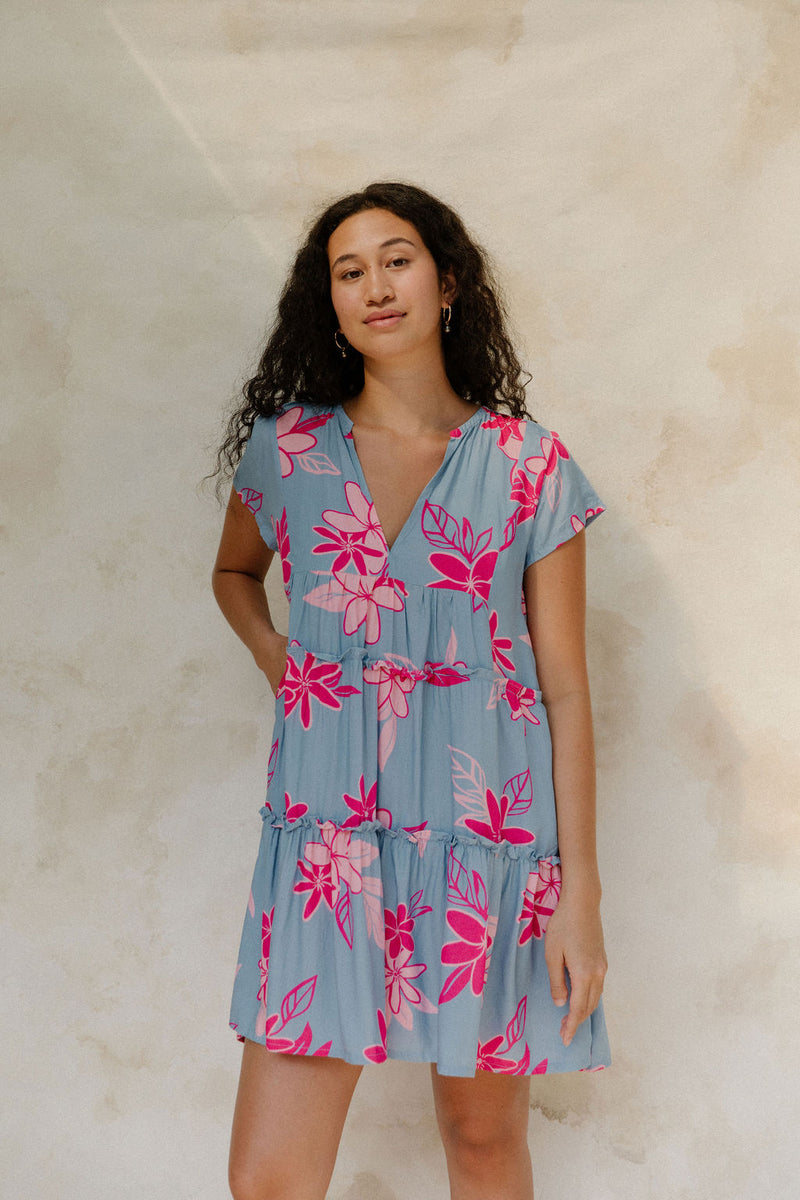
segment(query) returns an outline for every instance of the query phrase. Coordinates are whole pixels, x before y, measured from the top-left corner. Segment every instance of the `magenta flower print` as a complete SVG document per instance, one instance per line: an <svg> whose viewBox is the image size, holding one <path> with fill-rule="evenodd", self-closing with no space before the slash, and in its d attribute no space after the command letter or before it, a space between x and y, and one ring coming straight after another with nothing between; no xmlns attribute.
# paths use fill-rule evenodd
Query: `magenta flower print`
<svg viewBox="0 0 800 1200"><path fill-rule="evenodd" d="M313 725L312 700L330 709L338 711L342 708L340 698L359 693L355 687L339 684L343 670L339 664L316 660L312 653L306 652L302 665L297 664L290 653L287 657L286 669L277 694L285 696L285 715L289 716L299 706L302 726L307 730Z"/></svg>
<svg viewBox="0 0 800 1200"><path fill-rule="evenodd" d="M450 548L454 553L436 551L429 555L429 563L445 578L426 584L432 588L446 588L463 591L472 597L473 612L488 601L494 569L499 551L488 549L492 534L491 527L476 535L469 520L465 517L460 526L456 518L441 506L426 501L422 516L422 531L427 540L437 548Z"/></svg>
<svg viewBox="0 0 800 1200"><path fill-rule="evenodd" d="M261 510L263 502L263 493L250 488L242 488L237 494L245 507L255 515Z"/></svg>
<svg viewBox="0 0 800 1200"><path fill-rule="evenodd" d="M273 1051L303 1055L328 1056L333 1042L329 1041L315 1050L310 1049L313 1037L311 1026L306 1022L300 1035L295 1038L274 1036L285 1028L292 1020L308 1011L313 1001L318 976L314 975L298 984L286 994L281 1004L280 1013L271 1014L266 1021L265 1036L266 1049Z"/></svg>
<svg viewBox="0 0 800 1200"><path fill-rule="evenodd" d="M493 609L489 618L489 624L491 640L493 661L496 669L503 674L514 673L515 665L510 655L513 644L511 638L498 636L498 613Z"/></svg>
<svg viewBox="0 0 800 1200"><path fill-rule="evenodd" d="M325 539L313 548L312 553L318 554L332 553L336 555L331 568L332 572L344 572L352 564L358 574L380 575L384 573L388 554L388 548L373 504L363 492L357 483L349 480L345 485L345 493L350 511L345 513L332 509L323 510L322 517L328 527L315 525L313 529Z"/></svg>
<svg viewBox="0 0 800 1200"><path fill-rule="evenodd" d="M506 456L514 462L518 460L524 437L525 423L523 419L515 418L499 413L495 413L482 422L482 428L495 428L499 430L497 446Z"/></svg>
<svg viewBox="0 0 800 1200"><path fill-rule="evenodd" d="M535 517L537 511L544 475L530 477L522 468L513 468L511 475L510 501L517 506L505 523L503 540L501 550L507 549L512 543L519 525Z"/></svg>
<svg viewBox="0 0 800 1200"><path fill-rule="evenodd" d="M513 1046L521 1040L525 1027L527 1007L527 996L523 996L519 1002L513 1016L506 1026L505 1036L499 1034L485 1043L479 1042L476 1065L478 1069L495 1073L518 1074L526 1074L530 1061L530 1053L526 1042L523 1055L518 1060L507 1056Z"/></svg>
<svg viewBox="0 0 800 1200"><path fill-rule="evenodd" d="M493 928L496 929L497 918L483 920L467 912L462 912L456 909L448 909L446 916L447 923L457 936L456 940L443 944L441 952L441 962L455 967L445 982L439 997L440 1004L450 1001L469 984L474 995L479 996L482 992L488 970L490 951L493 941Z"/></svg>
<svg viewBox="0 0 800 1200"><path fill-rule="evenodd" d="M289 821L293 821L303 816L308 812L308 805L302 802L293 802L289 793L284 792L285 816Z"/></svg>
<svg viewBox="0 0 800 1200"><path fill-rule="evenodd" d="M345 793L343 797L344 801L353 813L343 824L343 828L356 827L366 821L376 821L377 781L373 783L367 794L364 775L362 774L359 780L359 796L355 797Z"/></svg>
<svg viewBox="0 0 800 1200"><path fill-rule="evenodd" d="M257 994L257 999L266 1005L266 999L272 925L275 910L273 905L268 915L265 911L262 915L262 954L258 965L261 978L261 985Z"/></svg>
<svg viewBox="0 0 800 1200"><path fill-rule="evenodd" d="M378 1009L376 1013L379 1030L380 1042L376 1044L364 1048L364 1056L370 1061L377 1064L387 1061L387 1021L383 1011Z"/></svg>
<svg viewBox="0 0 800 1200"><path fill-rule="evenodd" d="M299 881L294 884L293 891L299 894L309 892L303 911L303 921L309 920L322 899L332 912L338 897L338 882L334 882L329 862L309 865L298 859L297 868L301 877Z"/></svg>
<svg viewBox="0 0 800 1200"><path fill-rule="evenodd" d="M541 454L524 459L524 464L527 471L531 474L536 476L540 475L549 476L555 472L559 464L559 459L569 459L569 454L566 448L560 440L558 434L553 431L549 435L540 437Z"/></svg>
<svg viewBox="0 0 800 1200"><path fill-rule="evenodd" d="M394 913L391 909L384 909L384 919L386 942L386 953L388 957L397 958L403 950L413 951L414 945L413 931L417 919L422 915L432 912L432 907L421 903L423 890L419 889L410 899L408 905L400 903Z"/></svg>
<svg viewBox="0 0 800 1200"><path fill-rule="evenodd" d="M332 417L331 413L314 416L304 417L302 405L295 405L281 412L277 417L275 424L282 478L288 478L293 472L296 458L301 468L312 474L341 474L326 454L311 452L317 444L317 440L311 431L324 425Z"/></svg>
<svg viewBox="0 0 800 1200"><path fill-rule="evenodd" d="M492 945L497 926L498 916L490 916L488 910L488 896L484 880L477 870L468 871L451 848L448 860L448 906L445 919L458 939L442 945L441 962L455 966L447 978L439 996L439 1004L452 1000L470 983L474 995L481 995L490 963Z"/></svg>
<svg viewBox="0 0 800 1200"><path fill-rule="evenodd" d="M522 719L534 725L539 725L540 721L532 711L536 703L536 691L525 687L514 680L507 679L503 689L503 695L509 706L512 720L516 721Z"/></svg>
<svg viewBox="0 0 800 1200"><path fill-rule="evenodd" d="M498 799L490 788L486 790L487 821L481 821L468 817L463 824L472 831L497 843L505 841L515 844L527 844L535 841L535 836L531 831L505 824L513 803L505 793Z"/></svg>
<svg viewBox="0 0 800 1200"><path fill-rule="evenodd" d="M523 945L532 938L540 939L544 936L549 920L557 906L560 893L561 881L560 865L549 859L539 860L538 869L529 874L527 885L522 894L523 898L522 911L517 919L522 925L518 940L518 945Z"/></svg>
<svg viewBox="0 0 800 1200"><path fill-rule="evenodd" d="M290 544L289 540L286 509L284 507L278 520L273 520L273 526L281 562L284 588L285 594L289 596L289 584L291 577Z"/></svg>
<svg viewBox="0 0 800 1200"><path fill-rule="evenodd" d="M380 609L398 612L403 610L407 588L402 581L385 576L377 577L361 576L336 572L330 581L305 594L304 600L326 610L345 613L343 626L345 634L352 635L363 625L365 630L364 637L366 644L372 645L379 640L381 629Z"/></svg>

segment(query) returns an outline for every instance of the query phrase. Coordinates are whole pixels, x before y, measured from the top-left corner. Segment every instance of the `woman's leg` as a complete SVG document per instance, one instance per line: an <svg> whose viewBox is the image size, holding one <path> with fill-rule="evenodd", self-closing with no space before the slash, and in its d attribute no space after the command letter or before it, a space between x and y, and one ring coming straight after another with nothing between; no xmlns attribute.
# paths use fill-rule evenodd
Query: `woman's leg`
<svg viewBox="0 0 800 1200"><path fill-rule="evenodd" d="M264 1046L248 1040L244 1044L241 1071L233 1122L229 1170L230 1189L235 1200L324 1200L333 1169L347 1111L362 1068L339 1059L316 1056L301 1056L268 1051Z"/></svg>
<svg viewBox="0 0 800 1200"><path fill-rule="evenodd" d="M437 1119L446 1156L452 1200L533 1200L532 1167L527 1143L530 1085L530 1076L512 1076L480 1071L472 1078L439 1075L435 1064L431 1064L433 1091Z"/></svg>

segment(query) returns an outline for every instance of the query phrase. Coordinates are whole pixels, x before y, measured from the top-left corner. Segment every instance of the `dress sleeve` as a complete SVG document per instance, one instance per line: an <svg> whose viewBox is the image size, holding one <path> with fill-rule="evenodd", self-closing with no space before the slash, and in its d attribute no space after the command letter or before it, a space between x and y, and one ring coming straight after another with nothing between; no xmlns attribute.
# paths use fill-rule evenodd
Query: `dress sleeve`
<svg viewBox="0 0 800 1200"><path fill-rule="evenodd" d="M233 478L233 486L245 506L254 514L261 536L270 549L278 551L278 541L275 527L282 513L281 476L274 418L257 417Z"/></svg>
<svg viewBox="0 0 800 1200"><path fill-rule="evenodd" d="M591 523L605 510L599 497L575 460L570 454L556 432L551 432L534 422L529 421L520 461L538 498L535 515L531 523L526 552L525 567L543 558Z"/></svg>

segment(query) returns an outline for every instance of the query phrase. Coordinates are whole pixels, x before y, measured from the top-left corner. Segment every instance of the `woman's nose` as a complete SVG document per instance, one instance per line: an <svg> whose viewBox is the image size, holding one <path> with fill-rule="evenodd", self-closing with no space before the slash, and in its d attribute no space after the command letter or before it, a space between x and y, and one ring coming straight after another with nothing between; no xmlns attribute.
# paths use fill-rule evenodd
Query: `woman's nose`
<svg viewBox="0 0 800 1200"><path fill-rule="evenodd" d="M393 297L393 290L390 279L381 271L375 271L373 272L368 272L365 277L365 295L367 299L378 302L382 302Z"/></svg>

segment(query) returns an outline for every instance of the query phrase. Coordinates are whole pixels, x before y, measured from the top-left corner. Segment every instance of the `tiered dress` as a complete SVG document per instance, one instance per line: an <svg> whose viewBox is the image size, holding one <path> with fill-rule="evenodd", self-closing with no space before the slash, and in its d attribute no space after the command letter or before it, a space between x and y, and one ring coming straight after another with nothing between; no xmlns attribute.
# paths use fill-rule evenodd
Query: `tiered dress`
<svg viewBox="0 0 800 1200"><path fill-rule="evenodd" d="M260 846L243 930L229 1022L238 1035L284 1053L334 1056L359 1065L395 1059L436 1063L441 1074L472 1077L477 1069L516 1075L594 1069L610 1063L602 1005L580 1026L569 1048L558 1037L564 1011L552 1002L544 956L544 929L558 901L560 882L550 737L525 616L522 572L589 524L603 509L595 492L555 432L481 407L451 434L444 458L391 547L387 545L355 450L351 421L342 408L297 403L255 423L233 483L269 547L279 552L290 605L288 659L277 697Z"/></svg>

